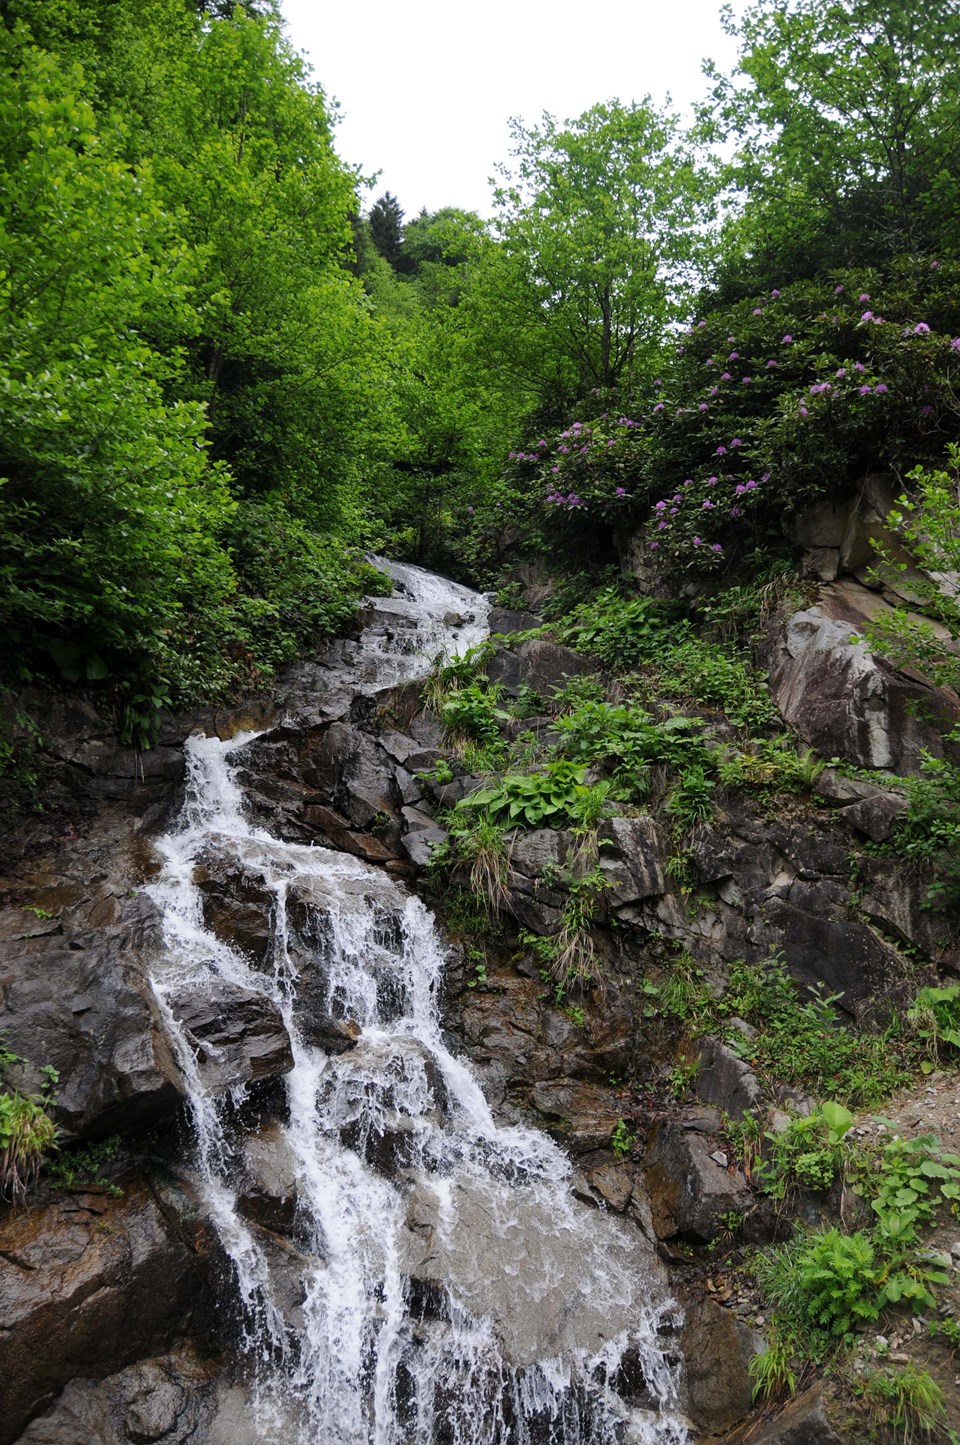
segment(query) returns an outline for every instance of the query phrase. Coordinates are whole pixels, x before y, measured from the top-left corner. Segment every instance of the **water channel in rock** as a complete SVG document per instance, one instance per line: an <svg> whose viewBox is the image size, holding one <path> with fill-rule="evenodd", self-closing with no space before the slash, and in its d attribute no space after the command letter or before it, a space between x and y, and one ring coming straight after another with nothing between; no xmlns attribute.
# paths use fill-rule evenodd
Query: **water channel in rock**
<svg viewBox="0 0 960 1445"><path fill-rule="evenodd" d="M187 798L177 824L158 844L164 867L151 892L163 911L163 947L152 982L188 1084L195 1184L231 1266L241 1368L248 1383L255 1440L299 1445L682 1445L688 1434L676 1406L676 1371L667 1354L676 1311L652 1271L650 1247L637 1229L574 1198L570 1160L547 1136L531 1128L498 1125L471 1070L446 1047L437 996L448 953L431 914L420 900L372 864L325 848L281 841L247 822L236 772L256 735L191 738ZM268 998L292 1041L293 1066L285 1077L286 1103L273 1130L269 1168L288 1177L295 1207L283 1237L248 1217L239 1205L249 1152L263 1144L243 1126L243 1091L218 1089L217 1048L199 1045L189 1028L190 1001L227 996ZM417 568L384 563L394 580L394 597L376 600L362 636L338 647L337 666L352 669L356 691L368 693L426 673L436 653L461 650L485 636L487 600ZM271 945L265 966L257 966L205 928L196 866L212 859L255 877L270 897ZM337 1053L327 1044L331 1026L351 1045Z"/></svg>

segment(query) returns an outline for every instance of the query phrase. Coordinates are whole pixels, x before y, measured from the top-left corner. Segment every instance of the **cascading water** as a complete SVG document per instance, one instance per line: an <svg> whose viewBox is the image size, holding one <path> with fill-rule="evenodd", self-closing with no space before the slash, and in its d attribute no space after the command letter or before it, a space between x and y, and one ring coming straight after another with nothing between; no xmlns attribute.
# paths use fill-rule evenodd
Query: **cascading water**
<svg viewBox="0 0 960 1445"><path fill-rule="evenodd" d="M257 1439L302 1445L681 1445L688 1433L675 1408L675 1375L657 1335L674 1308L646 1278L647 1251L636 1231L574 1200L569 1161L545 1135L522 1127L499 1128L472 1074L444 1045L435 999L446 956L433 919L424 905L371 865L326 849L282 842L246 823L234 769L255 734L229 741L196 737L190 741L188 799L176 828L158 843L165 867L152 890L164 913L164 948L153 983L186 1079L196 1139L194 1169L201 1196L236 1274L237 1307ZM183 1018L183 999L233 990L266 994L281 1014L294 1052L281 1139L297 1189L293 1241L283 1241L244 1217L238 1197L245 1143L237 1094L217 1093L211 1048L199 1048ZM406 592L354 645L363 691L423 673L433 655L478 641L486 631L484 599L417 569L389 564L398 591ZM272 898L272 948L267 968L257 968L205 928L195 869L199 858L216 857L257 876ZM330 1052L315 1041L317 1017L339 1023L357 1042L344 1052Z"/></svg>

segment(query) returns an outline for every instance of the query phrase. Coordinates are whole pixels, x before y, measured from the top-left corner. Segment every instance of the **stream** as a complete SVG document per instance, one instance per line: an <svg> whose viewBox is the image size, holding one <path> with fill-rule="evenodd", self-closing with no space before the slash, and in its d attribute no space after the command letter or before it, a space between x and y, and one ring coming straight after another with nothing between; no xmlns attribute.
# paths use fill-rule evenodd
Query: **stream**
<svg viewBox="0 0 960 1445"><path fill-rule="evenodd" d="M163 947L151 981L188 1087L193 1139L191 1177L230 1264L238 1359L251 1399L254 1439L286 1445L683 1445L689 1436L677 1405L677 1371L667 1352L677 1310L650 1273L650 1247L637 1228L575 1199L569 1158L546 1135L528 1127L498 1125L471 1070L447 1046L437 1001L448 952L431 913L417 897L372 864L330 849L282 841L248 822L237 774L256 733L229 739L195 736L188 742L188 789L181 816L158 845L164 868L150 889L163 914ZM245 1090L218 1090L215 1050L198 1046L185 1021L184 999L219 990L265 995L282 1017L294 1054L269 1166L290 1179L294 1218L285 1239L253 1220L241 1207L245 1162L258 1142L244 1122ZM487 635L487 599L415 567L377 561L393 577L394 596L373 601L362 636L337 645L337 667L349 670L355 691L368 694L427 673L437 653L461 652ZM212 857L257 877L271 897L271 946L266 966L257 966L205 928L196 868ZM318 1041L317 1018L344 1035L341 1052Z"/></svg>

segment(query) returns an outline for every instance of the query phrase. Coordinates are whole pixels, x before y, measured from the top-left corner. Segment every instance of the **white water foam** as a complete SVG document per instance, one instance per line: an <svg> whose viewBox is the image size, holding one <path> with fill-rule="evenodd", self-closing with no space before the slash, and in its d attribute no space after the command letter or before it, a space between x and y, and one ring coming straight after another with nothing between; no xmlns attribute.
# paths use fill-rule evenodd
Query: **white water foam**
<svg viewBox="0 0 960 1445"><path fill-rule="evenodd" d="M573 1199L568 1158L543 1133L498 1126L471 1071L445 1046L436 1003L446 952L425 906L372 866L328 849L285 843L247 824L234 770L253 735L225 742L197 736L188 743L189 793L179 824L158 844L165 866L151 892L164 911L164 949L153 984L184 1074L196 1140L194 1170L201 1196L235 1272L237 1318L262 1440L311 1445L681 1445L689 1436L676 1410L676 1377L658 1334L676 1312L645 1275L648 1256L636 1230ZM244 1139L235 1095L217 1094L196 1041L178 1015L178 1000L233 988L266 994L282 1015L294 1052L282 1136L294 1167L298 1203L293 1243L279 1240L245 1217L238 1206ZM254 875L272 897L272 942L268 968L258 969L205 928L195 867L211 856ZM429 602L428 641L395 659L397 673L430 652L472 645L443 615L485 615L479 598L416 569L390 567L402 577L413 610ZM317 1015L360 1027L356 1047L333 1055L309 1039Z"/></svg>

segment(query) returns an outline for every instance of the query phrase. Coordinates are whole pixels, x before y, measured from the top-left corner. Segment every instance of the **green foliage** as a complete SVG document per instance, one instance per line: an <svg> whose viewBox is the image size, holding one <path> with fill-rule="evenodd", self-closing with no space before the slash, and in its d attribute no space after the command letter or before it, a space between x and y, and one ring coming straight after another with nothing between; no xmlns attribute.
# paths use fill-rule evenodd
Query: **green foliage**
<svg viewBox="0 0 960 1445"><path fill-rule="evenodd" d="M883 1305L879 1291L883 1270L874 1245L865 1234L844 1235L832 1227L768 1252L757 1260L757 1274L768 1295L777 1301L778 1315L789 1332L800 1338L813 1359L820 1360L835 1346L851 1342L856 1332L866 1323L878 1319Z"/></svg>
<svg viewBox="0 0 960 1445"><path fill-rule="evenodd" d="M461 814L481 810L505 826L520 825L535 828L542 826L557 827L592 825L608 811L609 785L597 784L591 786L584 783L586 768L563 759L545 765L542 770L528 774L506 775L493 785L476 790L458 804L456 811Z"/></svg>
<svg viewBox="0 0 960 1445"><path fill-rule="evenodd" d="M740 41L739 67L730 79L708 68L715 89L704 114L712 138L736 142L737 150L723 177L746 196L746 204L736 209L724 235L725 275L734 287L744 275L776 286L784 274L809 274L816 268L858 260L883 262L898 250L939 254L956 246L950 227L959 200L948 157L960 110L960 94L949 60L960 39L956 8L946 0L939 0L920 11L902 0L876 0L823 4L813 0L762 0L724 17L727 30Z"/></svg>
<svg viewBox="0 0 960 1445"><path fill-rule="evenodd" d="M49 1164L48 1172L55 1185L66 1191L81 1190L91 1186L104 1189L114 1197L120 1196L123 1191L106 1177L106 1170L120 1151L121 1141L120 1136L112 1136L94 1143L61 1151Z"/></svg>
<svg viewBox="0 0 960 1445"><path fill-rule="evenodd" d="M580 413L574 446L573 425L527 453L528 524L571 542L603 527L643 531L646 564L680 581L687 573L704 580L736 567L754 572L784 561L783 521L811 503L855 492L863 475L886 470L903 475L919 464L938 463L946 443L957 439L956 404L960 351L953 343L960 323L960 265L912 257L899 260L884 277L865 268L842 270L813 282L779 278L773 290L731 303L713 302L662 365L660 383L624 412Z"/></svg>
<svg viewBox="0 0 960 1445"><path fill-rule="evenodd" d="M508 853L504 829L485 809L466 813L459 804L449 818L449 842L433 851L431 866L440 867L460 861L469 865L469 886L474 896L483 901L489 913L495 915L504 904L507 894Z"/></svg>
<svg viewBox="0 0 960 1445"><path fill-rule="evenodd" d="M952 911L960 905L960 767L946 758L938 758L925 751L922 756L920 776L907 780L907 809L898 821L893 842L898 856L928 866L933 877L927 889L927 907ZM950 739L955 742L958 735L955 729Z"/></svg>
<svg viewBox="0 0 960 1445"><path fill-rule="evenodd" d="M861 1174L861 1187L871 1196L871 1206L877 1217L877 1235L891 1246L901 1247L916 1243L918 1229L932 1224L938 1207L947 1206L955 1212L960 1193L960 1156L942 1150L934 1135L922 1135L911 1139L895 1138L885 1145L877 1158Z"/></svg>
<svg viewBox="0 0 960 1445"><path fill-rule="evenodd" d="M724 786L744 791L755 797L766 797L785 792L797 793L810 791L826 764L809 749L798 752L789 738L781 735L770 738L751 739L739 749L725 751L717 770L718 781Z"/></svg>
<svg viewBox="0 0 960 1445"><path fill-rule="evenodd" d="M955 1056L955 1051L960 1050L960 985L948 985L943 987L924 987L919 990L907 1015L907 1019L918 1039L922 1041L929 1052L932 1062L938 1062L943 1057Z"/></svg>
<svg viewBox="0 0 960 1445"><path fill-rule="evenodd" d="M509 720L509 712L496 706L503 689L498 685L492 687L481 681L474 681L451 691L438 709L448 737L461 740L469 739L482 744L496 744L500 738L499 722Z"/></svg>
<svg viewBox="0 0 960 1445"><path fill-rule="evenodd" d="M658 722L648 713L638 708L597 701L585 701L559 717L555 724L563 754L577 762L602 766L612 773L614 782L630 796L643 798L649 790L649 768L653 765L662 765L685 772L690 769L710 767L712 755L702 739L702 724L699 719L676 716Z"/></svg>
<svg viewBox="0 0 960 1445"><path fill-rule="evenodd" d="M835 1102L827 1101L819 1105L809 1116L792 1118L785 1128L766 1135L766 1158L754 1173L765 1192L780 1200L792 1186L821 1191L829 1188L844 1160L844 1138L854 1120L851 1112Z"/></svg>
<svg viewBox="0 0 960 1445"><path fill-rule="evenodd" d="M689 632L689 622L675 616L675 609L648 598L626 597L618 588L610 587L601 590L579 606L565 619L558 630L561 640L580 651L593 655L606 667L621 670L652 662L666 645L682 640Z"/></svg>
<svg viewBox="0 0 960 1445"><path fill-rule="evenodd" d="M791 1395L796 1391L796 1375L792 1365L790 1345L779 1336L776 1330L770 1330L765 1348L752 1356L748 1368L750 1377L753 1382L752 1398L755 1403L771 1401L784 1394Z"/></svg>
<svg viewBox="0 0 960 1445"><path fill-rule="evenodd" d="M632 1152L635 1140L635 1134L625 1119L620 1118L617 1123L611 1136L610 1143L611 1149L618 1161L628 1158Z"/></svg>
<svg viewBox="0 0 960 1445"><path fill-rule="evenodd" d="M0 1198L11 1199L14 1203L23 1202L27 1191L36 1181L43 1157L56 1147L57 1130L47 1112L58 1078L57 1071L49 1064L39 1071L45 1076L41 1093L25 1094L19 1090L0 1089ZM0 1038L0 1070L25 1063L18 1055L10 1051Z"/></svg>
<svg viewBox="0 0 960 1445"><path fill-rule="evenodd" d="M666 811L680 829L684 830L708 819L713 810L714 779L707 776L703 767L693 767L684 772L669 794L665 806Z"/></svg>
<svg viewBox="0 0 960 1445"><path fill-rule="evenodd" d="M735 726L753 729L763 728L779 721L780 715L767 690L765 677L740 659L701 639L692 638L676 646L664 649L650 671L662 694L721 709Z"/></svg>
<svg viewBox="0 0 960 1445"><path fill-rule="evenodd" d="M698 241L697 218L704 198L692 157L681 148L675 118L655 112L649 100L624 107L616 101L596 105L565 126L546 114L538 127L511 121L514 169L501 168L504 183L495 193L500 247L467 299L486 315L489 347L536 380L538 398L545 403L574 398L590 390L628 383L649 359Z"/></svg>
<svg viewBox="0 0 960 1445"><path fill-rule="evenodd" d="M824 996L820 990L811 988L803 998L781 959L771 958L761 965L732 964L726 990L719 1001L705 1001L697 1026L704 1032L721 1029L729 1046L748 1060L764 1075L840 1101L850 1108L871 1107L912 1078L911 1055L900 1026L895 1021L879 1034L860 1033L840 1025L835 1007L836 996ZM756 1036L746 1040L739 1030L724 1023L729 1018L741 1018L757 1029Z"/></svg>

